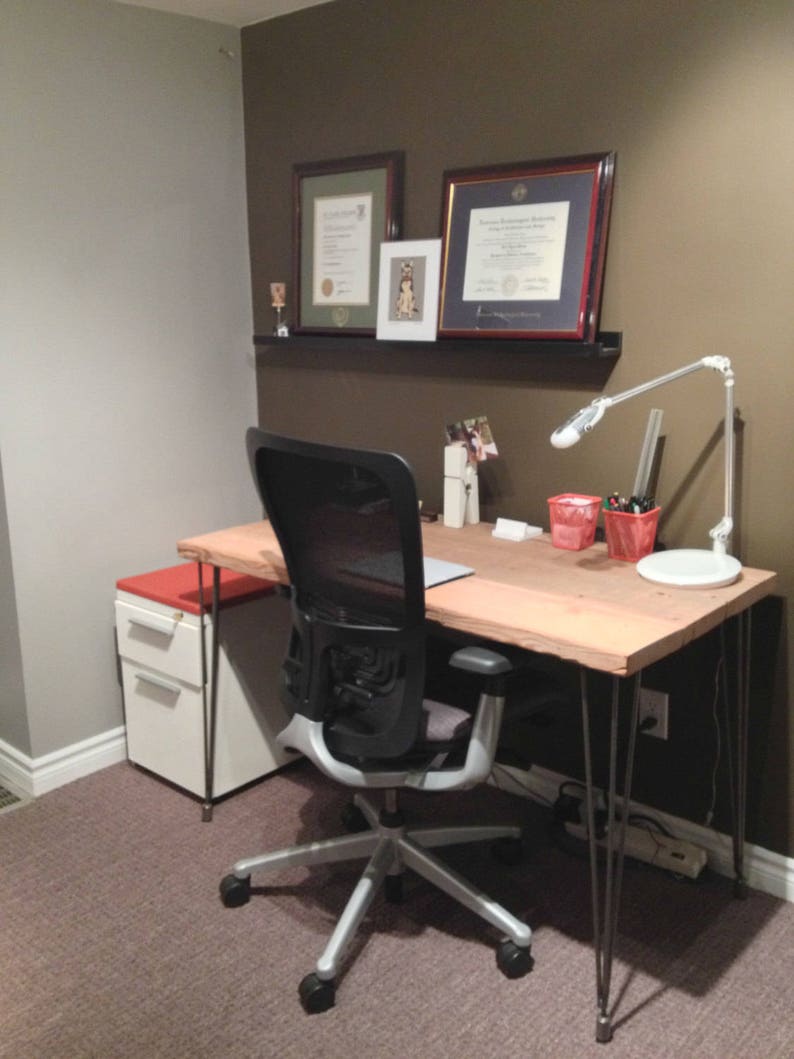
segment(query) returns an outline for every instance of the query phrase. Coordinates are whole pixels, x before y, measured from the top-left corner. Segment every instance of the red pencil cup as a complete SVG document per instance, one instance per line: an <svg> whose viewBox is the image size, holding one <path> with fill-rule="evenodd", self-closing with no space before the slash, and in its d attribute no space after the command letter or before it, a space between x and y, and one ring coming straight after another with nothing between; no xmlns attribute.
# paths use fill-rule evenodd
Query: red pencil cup
<svg viewBox="0 0 794 1059"><path fill-rule="evenodd" d="M571 550L579 550L592 546L594 539L596 526L602 498L569 493L556 496L548 499L552 544L556 547Z"/></svg>
<svg viewBox="0 0 794 1059"><path fill-rule="evenodd" d="M641 514L608 510L604 510L605 533L609 558L635 562L652 552L654 546L660 510L660 506Z"/></svg>

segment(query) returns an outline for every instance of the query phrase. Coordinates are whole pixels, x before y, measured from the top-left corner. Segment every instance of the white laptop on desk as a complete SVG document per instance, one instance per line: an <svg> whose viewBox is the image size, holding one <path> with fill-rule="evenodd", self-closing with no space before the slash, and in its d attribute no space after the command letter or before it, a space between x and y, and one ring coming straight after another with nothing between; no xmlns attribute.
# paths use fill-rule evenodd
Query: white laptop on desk
<svg viewBox="0 0 794 1059"><path fill-rule="evenodd" d="M363 577L389 584L400 584L403 578L402 557L400 552L394 551L356 561L348 567L351 572ZM426 589L473 574L474 569L465 565L431 557L427 556L423 558L424 568L424 580Z"/></svg>
<svg viewBox="0 0 794 1059"><path fill-rule="evenodd" d="M424 564L424 577L426 589L442 584L446 582L468 576L474 573L474 569L465 565L441 559L425 556L423 560Z"/></svg>

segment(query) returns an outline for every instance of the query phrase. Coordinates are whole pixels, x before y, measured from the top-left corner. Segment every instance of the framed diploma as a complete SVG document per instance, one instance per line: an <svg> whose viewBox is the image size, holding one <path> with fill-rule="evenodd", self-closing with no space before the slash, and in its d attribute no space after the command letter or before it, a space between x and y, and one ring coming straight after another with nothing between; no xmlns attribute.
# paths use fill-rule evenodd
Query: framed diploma
<svg viewBox="0 0 794 1059"><path fill-rule="evenodd" d="M296 164L293 169L293 259L296 300L295 333L346 333L374 335L377 322L380 243L399 238L402 219L404 155L401 151L377 155L360 156L331 161Z"/></svg>
<svg viewBox="0 0 794 1059"><path fill-rule="evenodd" d="M598 325L615 161L615 153L607 153L444 172L441 296L438 335L453 337L481 337L594 341Z"/></svg>

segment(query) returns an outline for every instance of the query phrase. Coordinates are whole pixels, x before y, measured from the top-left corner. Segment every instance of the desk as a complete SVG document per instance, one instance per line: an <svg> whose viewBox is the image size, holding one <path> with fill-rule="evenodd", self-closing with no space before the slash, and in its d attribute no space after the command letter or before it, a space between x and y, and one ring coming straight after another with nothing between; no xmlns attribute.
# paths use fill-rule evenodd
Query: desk
<svg viewBox="0 0 794 1059"><path fill-rule="evenodd" d="M608 558L605 544L574 552L553 548L548 534L520 543L494 539L487 523L453 530L438 522L422 525L425 554L473 566L475 575L426 590L426 618L449 629L556 657L580 665L585 757L586 801L589 833L598 1008L595 1039L604 1042L611 1039L610 984L623 866L626 813L616 825L618 741L621 687L629 677L631 708L621 799L630 800L641 671L733 617L738 620L736 672L736 771L734 817L734 863L738 893L743 890L743 849L746 745L749 689L749 608L775 589L775 573L745 567L735 584L717 588L680 589L644 581L633 565ZM268 523L258 522L180 541L176 547L181 557L287 584L287 573L276 537ZM589 669L613 675L607 808L607 855L602 906L597 865L587 675Z"/></svg>

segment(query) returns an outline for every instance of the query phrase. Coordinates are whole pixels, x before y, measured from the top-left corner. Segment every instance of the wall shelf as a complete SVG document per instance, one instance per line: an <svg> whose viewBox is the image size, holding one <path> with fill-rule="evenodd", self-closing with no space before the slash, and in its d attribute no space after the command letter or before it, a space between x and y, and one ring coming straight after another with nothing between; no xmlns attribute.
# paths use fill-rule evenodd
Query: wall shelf
<svg viewBox="0 0 794 1059"><path fill-rule="evenodd" d="M262 348L324 352L355 351L366 354L381 352L405 351L430 353L436 351L458 351L478 354L503 352L536 358L562 359L615 360L622 354L622 332L599 332L594 343L562 340L527 340L482 338L478 339L457 339L449 338L425 342L407 342L380 340L373 337L347 334L331 335L299 334L280 338L266 334L253 334L254 345Z"/></svg>

